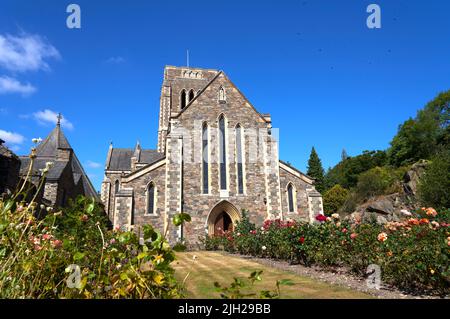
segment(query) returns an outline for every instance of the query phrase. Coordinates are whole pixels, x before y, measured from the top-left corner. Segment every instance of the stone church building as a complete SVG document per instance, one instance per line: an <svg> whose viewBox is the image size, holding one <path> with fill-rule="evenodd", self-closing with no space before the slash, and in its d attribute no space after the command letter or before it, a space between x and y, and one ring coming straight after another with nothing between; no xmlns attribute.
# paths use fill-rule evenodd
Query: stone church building
<svg viewBox="0 0 450 319"><path fill-rule="evenodd" d="M156 150L142 149L139 143L133 148L126 149L110 147L107 157L104 180L102 184L101 197L108 215L115 227L140 231L140 226L149 223L161 230L168 228L170 242L185 240L190 244L197 242L199 236L220 234L224 231L231 230L242 217L242 211L246 210L252 222L260 225L267 219L292 219L312 221L317 214L323 214L322 196L315 190L313 179L278 158L278 143L270 115L259 113L223 71L194 68L166 66L161 92L159 118L158 143ZM180 227L171 225L171 217L181 211L192 216L192 222Z"/></svg>
<svg viewBox="0 0 450 319"><path fill-rule="evenodd" d="M63 207L67 205L70 198L74 199L79 195L81 195L98 200L98 195L90 180L84 170L78 158L65 135L61 127L60 120L63 118L59 114L56 126L51 132L36 148L36 157L33 164L31 172L29 172L31 160L29 156L20 156L20 180L27 180L33 194L37 189L42 177L41 170L44 169L49 162L53 164L46 175L44 184L37 197L37 201L48 206L59 207Z"/></svg>

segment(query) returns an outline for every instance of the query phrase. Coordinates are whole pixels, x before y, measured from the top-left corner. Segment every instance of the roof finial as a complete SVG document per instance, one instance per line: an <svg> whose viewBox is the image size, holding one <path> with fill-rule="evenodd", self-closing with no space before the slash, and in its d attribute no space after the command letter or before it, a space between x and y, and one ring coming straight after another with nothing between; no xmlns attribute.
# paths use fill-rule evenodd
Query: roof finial
<svg viewBox="0 0 450 319"><path fill-rule="evenodd" d="M61 125L62 115L60 112L57 117L57 126L60 126Z"/></svg>

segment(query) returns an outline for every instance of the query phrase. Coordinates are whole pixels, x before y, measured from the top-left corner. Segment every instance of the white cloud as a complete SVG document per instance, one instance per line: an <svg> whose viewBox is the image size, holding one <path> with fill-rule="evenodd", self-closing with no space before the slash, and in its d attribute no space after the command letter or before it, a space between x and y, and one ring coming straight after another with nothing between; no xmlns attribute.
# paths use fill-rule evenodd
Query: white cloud
<svg viewBox="0 0 450 319"><path fill-rule="evenodd" d="M4 140L7 144L15 146L14 145L22 144L24 142L25 138L20 134L12 132L6 131L0 129L0 139Z"/></svg>
<svg viewBox="0 0 450 319"><path fill-rule="evenodd" d="M28 95L34 93L37 89L29 83L24 84L13 78L6 76L0 76L0 94L17 93L24 95Z"/></svg>
<svg viewBox="0 0 450 319"><path fill-rule="evenodd" d="M117 57L111 57L105 61L107 62L105 63L112 64L121 64L125 62L126 61L123 57L119 56L115 56Z"/></svg>
<svg viewBox="0 0 450 319"><path fill-rule="evenodd" d="M19 36L7 35L0 35L0 66L8 70L15 72L20 72L44 70L51 70L46 60L51 59L59 59L60 55L57 49L40 36L23 33Z"/></svg>
<svg viewBox="0 0 450 319"><path fill-rule="evenodd" d="M36 121L41 124L47 124L51 123L52 124L56 124L57 122L58 113L48 109L43 110L45 111L41 111L34 113L33 112L33 116ZM61 120L61 125L66 128L70 130L74 129L73 125L70 121L63 117Z"/></svg>
<svg viewBox="0 0 450 319"><path fill-rule="evenodd" d="M88 160L86 163L87 167L95 169L97 169L103 166L102 165L102 164L92 161Z"/></svg>

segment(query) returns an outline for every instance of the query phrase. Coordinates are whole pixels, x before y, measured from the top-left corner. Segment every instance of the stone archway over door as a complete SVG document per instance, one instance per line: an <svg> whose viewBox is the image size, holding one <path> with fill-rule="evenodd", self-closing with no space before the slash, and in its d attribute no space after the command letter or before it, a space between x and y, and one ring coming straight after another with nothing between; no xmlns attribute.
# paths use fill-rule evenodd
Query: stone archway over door
<svg viewBox="0 0 450 319"><path fill-rule="evenodd" d="M209 235L215 235L219 234L223 230L227 231L233 230L236 224L240 219L239 213L236 207L227 201L220 201L211 211L208 217L207 224L207 230Z"/></svg>

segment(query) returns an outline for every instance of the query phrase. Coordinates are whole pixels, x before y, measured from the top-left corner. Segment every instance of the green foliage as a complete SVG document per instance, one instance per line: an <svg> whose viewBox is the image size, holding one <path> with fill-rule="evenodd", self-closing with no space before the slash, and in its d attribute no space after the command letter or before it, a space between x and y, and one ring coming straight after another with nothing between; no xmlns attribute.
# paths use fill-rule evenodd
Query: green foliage
<svg viewBox="0 0 450 319"><path fill-rule="evenodd" d="M307 174L315 180L315 184L316 188L321 193L324 189L324 169L323 169L321 161L314 147L313 147L308 161Z"/></svg>
<svg viewBox="0 0 450 319"><path fill-rule="evenodd" d="M375 196L384 194L389 187L394 183L395 179L391 173L387 168L383 167L376 167L359 175L357 184L356 189L356 193L359 198L369 198Z"/></svg>
<svg viewBox="0 0 450 319"><path fill-rule="evenodd" d="M386 153L383 151L364 151L363 154L353 157L349 157L338 164L327 172L325 180L326 188L329 189L338 184L347 189L350 189L356 186L360 174L378 166L384 166L386 163Z"/></svg>
<svg viewBox="0 0 450 319"><path fill-rule="evenodd" d="M105 216L101 206L89 198L79 197L64 211L49 214L42 220L35 218L35 205L26 206L22 202L10 206L11 201L4 202L0 201L0 297L5 298L172 298L181 297L180 288L174 277L171 265L175 258L174 253L162 234L150 225L144 227L144 244L140 244L137 235L133 232L123 232L119 230L108 230ZM74 274L71 264L80 268L79 282L73 287L68 284Z"/></svg>
<svg viewBox="0 0 450 319"><path fill-rule="evenodd" d="M427 167L424 175L419 184L419 194L420 200L424 206L430 206L440 208L450 208L450 151L449 149L438 154L432 159L431 164Z"/></svg>
<svg viewBox="0 0 450 319"><path fill-rule="evenodd" d="M171 264L175 258L174 253L163 234L148 224L143 227L143 244L134 231L108 230L109 223L101 206L95 200L82 197L69 201L69 207L55 213L53 208L37 204L36 199L44 184L45 176L53 163L48 163L36 190L26 188L24 182L10 198L0 201L0 298L162 298L181 298L181 288L175 279ZM187 214L177 214L172 222L176 225L191 221ZM35 149L32 149L30 172L35 158ZM33 198L28 204L21 199ZM30 174L26 178L27 182Z"/></svg>
<svg viewBox="0 0 450 319"><path fill-rule="evenodd" d="M392 222L383 226L375 223L367 224L350 224L345 221L341 221L335 216L327 221L315 224L303 223L291 221L285 222L278 220L266 221L262 228L240 235L240 237L251 237L241 241L255 243L248 246L237 245L235 240L236 234L229 234L228 238L234 238L228 243L226 250L254 256L287 260L293 263L301 263L307 266L316 265L327 267L345 266L353 272L359 275L364 276L369 265L376 264L381 267L383 281L403 289L432 292L442 294L450 294L450 265L448 261L450 257L448 231L449 233L450 210L438 212L430 208L416 213L414 218L404 222ZM229 289L225 293L234 294ZM242 286L235 284L234 288Z"/></svg>
<svg viewBox="0 0 450 319"><path fill-rule="evenodd" d="M338 184L337 184L327 191L325 193L323 196L323 202L324 210L325 214L330 215L334 213L337 213L343 205L347 199L349 195L349 191Z"/></svg>
<svg viewBox="0 0 450 319"><path fill-rule="evenodd" d="M389 163L396 166L400 166L413 163L421 159L430 159L437 151L443 147L448 147L449 133L448 125L450 120L449 107L450 109L450 90L440 94L432 101L425 106L425 108L419 111L414 119L410 118L400 126L397 134L391 142L391 146L388 151Z"/></svg>

